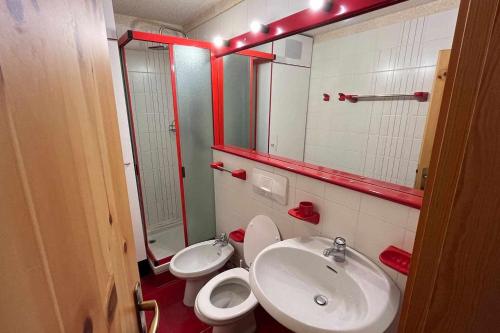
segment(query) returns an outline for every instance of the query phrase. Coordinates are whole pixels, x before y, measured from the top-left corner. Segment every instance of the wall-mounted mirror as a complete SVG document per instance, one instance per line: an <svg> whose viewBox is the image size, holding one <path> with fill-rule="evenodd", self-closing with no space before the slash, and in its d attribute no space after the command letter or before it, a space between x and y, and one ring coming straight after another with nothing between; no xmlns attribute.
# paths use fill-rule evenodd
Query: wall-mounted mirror
<svg viewBox="0 0 500 333"><path fill-rule="evenodd" d="M251 57L240 54L231 54L223 57L224 144L255 150L259 152L417 189L424 189L434 137L456 18L456 10L430 15L390 24L381 20L373 24L356 24L340 27L334 24L281 39L258 48L275 56L275 61L254 65ZM338 99L340 93L348 96L342 101Z"/></svg>

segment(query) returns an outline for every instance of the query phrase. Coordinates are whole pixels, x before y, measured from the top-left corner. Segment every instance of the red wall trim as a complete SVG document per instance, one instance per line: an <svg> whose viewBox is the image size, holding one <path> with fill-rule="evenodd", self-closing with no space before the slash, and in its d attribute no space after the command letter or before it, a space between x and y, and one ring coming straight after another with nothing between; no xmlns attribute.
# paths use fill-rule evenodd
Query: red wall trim
<svg viewBox="0 0 500 333"><path fill-rule="evenodd" d="M275 60L276 56L275 54L260 51L250 50L243 50L235 53L237 53L237 54L261 59L270 61Z"/></svg>
<svg viewBox="0 0 500 333"><path fill-rule="evenodd" d="M408 0L334 0L331 9L327 11L322 10L314 11L309 8L269 24L268 23L269 31L266 33L261 32L257 33L249 32L233 38L229 40L229 46L222 46L216 49L215 53L216 57L220 57L232 53L243 50L312 29L332 23L340 21L369 12L399 3L407 1Z"/></svg>
<svg viewBox="0 0 500 333"><path fill-rule="evenodd" d="M224 152L289 171L329 183L378 197L387 200L414 208L420 209L422 205L423 192L418 190L356 175L331 169L308 164L282 158L249 150L231 146L215 145L212 149Z"/></svg>
<svg viewBox="0 0 500 333"><path fill-rule="evenodd" d="M224 71L223 58L215 58L215 61L214 61L217 73L217 80L216 84L212 88L214 91L214 95L217 95L218 105L214 105L214 110L213 108L214 116L214 122L216 126L214 133L216 133L216 139L214 142L215 145L222 145L224 141Z"/></svg>
<svg viewBox="0 0 500 333"><path fill-rule="evenodd" d="M219 67L219 63L223 60L215 57L212 49L211 54L211 65L212 87L212 101L213 123L213 128L214 144L218 144L223 142L223 137L222 139L221 134L223 127L221 129L221 121L219 117L223 116L220 108L223 102L219 93L219 88L222 87L219 81L222 78L219 78L220 73Z"/></svg>
<svg viewBox="0 0 500 333"><path fill-rule="evenodd" d="M256 78L254 74L254 64L253 59L251 56L249 59L249 148L255 149L256 146L254 144L255 133L254 126L256 129L255 119L256 113L254 107L256 101L254 99L254 94L256 90L255 87L255 80Z"/></svg>
<svg viewBox="0 0 500 333"><path fill-rule="evenodd" d="M167 44L171 44L196 47L208 49L212 49L213 45L210 42L191 39L166 35L163 35L138 31L129 30L118 39L118 44L121 48L132 40L138 40L143 41L160 43Z"/></svg>

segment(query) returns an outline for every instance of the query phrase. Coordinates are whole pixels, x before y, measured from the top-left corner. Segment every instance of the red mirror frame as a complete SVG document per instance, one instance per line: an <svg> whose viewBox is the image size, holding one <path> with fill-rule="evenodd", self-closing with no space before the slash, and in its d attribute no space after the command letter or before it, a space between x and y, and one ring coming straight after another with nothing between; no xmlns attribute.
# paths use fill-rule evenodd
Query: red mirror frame
<svg viewBox="0 0 500 333"><path fill-rule="evenodd" d="M237 53L249 48L322 26L343 20L379 9L407 1L408 0L334 0L330 10L321 10L315 11L307 9L294 14L269 24L267 33L261 32L257 33L249 32L230 39L226 45L214 49L216 60L214 64L214 71L218 74L214 78L214 106L214 144L213 149L241 157L330 183L411 207L420 209L423 201L423 191L379 180L290 159L285 158L238 147L224 145L223 98L223 66L221 57L233 53Z"/></svg>

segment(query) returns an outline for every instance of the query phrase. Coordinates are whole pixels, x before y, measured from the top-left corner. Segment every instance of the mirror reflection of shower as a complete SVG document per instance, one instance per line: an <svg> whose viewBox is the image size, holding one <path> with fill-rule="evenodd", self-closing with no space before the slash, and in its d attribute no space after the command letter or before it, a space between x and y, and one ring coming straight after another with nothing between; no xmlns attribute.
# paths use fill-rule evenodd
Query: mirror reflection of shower
<svg viewBox="0 0 500 333"><path fill-rule="evenodd" d="M169 45L138 41L133 41L126 46L125 56L128 78L130 98L131 133L135 140L135 155L137 178L142 206L143 223L147 240L148 256L155 266L167 265L171 257L185 246L184 227L182 221L182 212L176 144L176 130L174 116L170 67Z"/></svg>

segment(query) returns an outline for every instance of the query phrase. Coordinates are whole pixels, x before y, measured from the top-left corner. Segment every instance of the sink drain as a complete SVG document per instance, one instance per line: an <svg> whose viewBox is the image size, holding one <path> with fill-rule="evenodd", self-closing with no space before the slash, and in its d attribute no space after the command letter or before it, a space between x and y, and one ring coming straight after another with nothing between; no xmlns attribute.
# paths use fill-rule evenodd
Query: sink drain
<svg viewBox="0 0 500 333"><path fill-rule="evenodd" d="M321 295L317 295L313 297L315 298L314 299L315 303L321 306L323 306L327 305L328 301L328 300L325 296Z"/></svg>

